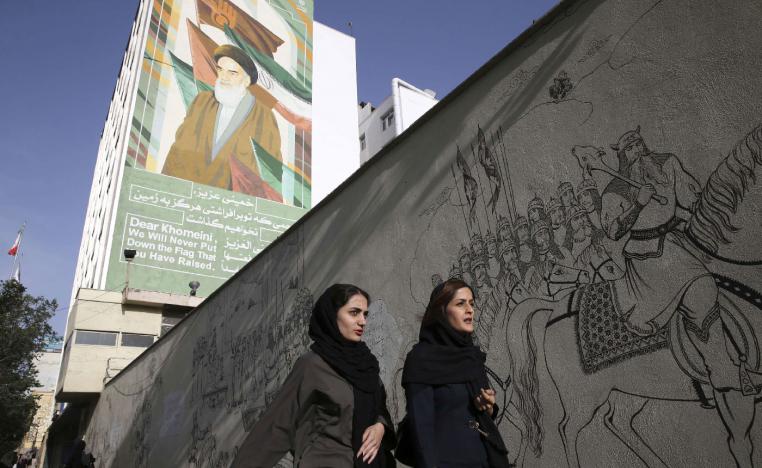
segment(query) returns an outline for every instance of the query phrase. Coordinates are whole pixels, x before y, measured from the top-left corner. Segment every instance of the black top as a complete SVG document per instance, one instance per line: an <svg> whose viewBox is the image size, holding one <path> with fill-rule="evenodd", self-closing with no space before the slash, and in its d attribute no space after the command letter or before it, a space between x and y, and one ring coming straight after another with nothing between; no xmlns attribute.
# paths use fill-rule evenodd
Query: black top
<svg viewBox="0 0 762 468"><path fill-rule="evenodd" d="M467 385L463 383L432 385L410 383L405 386L409 427L414 436L415 467L432 467L445 468L449 467L476 468L489 466L486 451L480 435L475 429L469 427L469 423L476 420L475 409L471 403Z"/></svg>

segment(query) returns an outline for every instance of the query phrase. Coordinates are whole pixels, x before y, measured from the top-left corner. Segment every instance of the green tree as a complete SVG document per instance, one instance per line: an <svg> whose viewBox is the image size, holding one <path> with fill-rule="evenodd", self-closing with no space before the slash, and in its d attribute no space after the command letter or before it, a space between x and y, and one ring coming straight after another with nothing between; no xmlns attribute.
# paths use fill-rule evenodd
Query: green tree
<svg viewBox="0 0 762 468"><path fill-rule="evenodd" d="M55 338L56 334L48 322L57 308L57 300L49 300L43 297L34 297L26 293L26 288L16 280L0 281L0 456L14 450L21 442L24 434L31 424L37 405L30 389L39 385L37 378L37 370L33 363L36 355L44 350L46 343Z"/></svg>

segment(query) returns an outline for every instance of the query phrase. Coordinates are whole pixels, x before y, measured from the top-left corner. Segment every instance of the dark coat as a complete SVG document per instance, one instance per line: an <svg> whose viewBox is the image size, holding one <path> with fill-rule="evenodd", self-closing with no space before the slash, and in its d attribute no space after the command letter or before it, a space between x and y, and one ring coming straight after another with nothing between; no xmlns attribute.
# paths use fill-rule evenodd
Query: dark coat
<svg viewBox="0 0 762 468"><path fill-rule="evenodd" d="M469 468L488 467L487 454L479 433L468 424L476 419L476 410L470 400L467 385L462 383L432 386L423 384L409 384L405 386L410 435L414 440L414 448L417 468L425 468L436 467L440 468L457 467Z"/></svg>
<svg viewBox="0 0 762 468"><path fill-rule="evenodd" d="M316 353L309 351L299 358L270 406L248 435L241 446L231 468L272 468L288 451L294 455L294 466L301 468L320 467L353 468L353 452L351 443L354 396L352 386L340 376ZM393 442L393 431L388 411L384 405L378 420L386 426L385 443Z"/></svg>

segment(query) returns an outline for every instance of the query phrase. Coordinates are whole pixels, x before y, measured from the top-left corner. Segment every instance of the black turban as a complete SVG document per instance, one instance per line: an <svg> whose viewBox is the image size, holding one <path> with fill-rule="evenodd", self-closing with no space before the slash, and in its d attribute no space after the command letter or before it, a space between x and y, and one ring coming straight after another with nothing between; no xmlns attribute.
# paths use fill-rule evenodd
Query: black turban
<svg viewBox="0 0 762 468"><path fill-rule="evenodd" d="M251 84L257 83L258 75L256 66L250 57L241 49L232 45L221 45L215 49L213 55L215 62L216 62L222 57L227 57L233 60L248 74L251 79Z"/></svg>

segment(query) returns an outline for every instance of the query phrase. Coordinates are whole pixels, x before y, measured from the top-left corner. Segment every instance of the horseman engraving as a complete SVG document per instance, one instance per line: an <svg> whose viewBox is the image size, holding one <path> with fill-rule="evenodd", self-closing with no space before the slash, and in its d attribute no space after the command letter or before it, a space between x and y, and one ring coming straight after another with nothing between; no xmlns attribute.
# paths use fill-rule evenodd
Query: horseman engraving
<svg viewBox="0 0 762 468"><path fill-rule="evenodd" d="M507 404L501 414L507 431L518 431L517 464L530 452L541 458L545 429L542 424L547 398L559 397L562 413L557 429L569 467L580 466L577 443L580 432L597 416L612 433L649 466L668 466L635 429L632 422L651 401L694 402L697 408L711 408L719 414L729 435L728 446L738 466L750 466L753 448L749 434L755 415L755 399L762 383L759 340L762 332L762 296L740 283L717 273L710 256L729 243L735 228L728 219L737 208L762 161L762 127L753 130L726 159L704 189L674 153L651 151L639 127L622 133L608 152L596 146L574 146L571 152L582 170L580 182L562 181L552 196L545 198L535 185L525 215L508 211L507 216L477 217L471 225L470 241L451 262L450 274L472 275L484 303L477 327L480 341L489 348L490 366L503 382L512 382L501 396ZM478 241L491 237L495 231L496 255ZM746 175L737 189L729 181L736 172ZM544 367L550 375L551 389L537 376ZM472 172L479 170L478 161L460 160L458 164L470 164ZM498 265L487 268L489 256L498 259ZM516 206L513 200L498 206Z"/></svg>
<svg viewBox="0 0 762 468"><path fill-rule="evenodd" d="M617 143L610 146L616 151L619 165L616 176L611 179L603 192L601 223L607 236L616 241L629 234L622 253L625 260L625 281L617 283L616 292L621 315L627 317L626 322L632 331L642 335L650 335L665 327L675 310L684 317L691 341L703 359L712 386L715 391L740 390L749 395L755 393L753 388L742 388L738 365L734 364L726 350L723 318L717 298L718 292L714 279L702 261L685 247L687 240L681 229L685 223L676 213L680 208L689 215L694 211L700 195L701 187L697 180L686 170L674 154L652 152L648 148L638 128L622 134ZM579 160L585 171L599 168L604 164L600 159L596 162Z"/></svg>
<svg viewBox="0 0 762 468"><path fill-rule="evenodd" d="M572 149L585 175L604 187L601 222L609 243L620 242L625 265L623 277L563 291L548 299L526 299L512 310L504 338L514 382L511 404L515 406L532 452L541 456L544 430L538 367L544 361L564 411L558 429L569 466L580 466L577 443L580 431L599 413L606 413L605 425L649 466L667 466L632 427L632 421L650 400L682 402L697 401L705 408L716 408L727 430L729 448L738 466L753 467L750 432L755 416L755 398L762 387L759 339L762 334L761 308L762 296L739 282L713 273L708 267L711 258L702 256L731 241L717 233L731 228L730 216L738 210L751 180L762 165L762 125L749 133L720 165L703 189L674 154L650 152L638 128L624 133L613 146L619 166L616 170L604 164L604 150L589 146ZM686 224L681 215L690 219L688 224L698 235L683 232ZM690 217L695 212L704 213L699 221ZM579 356L571 356L568 350L578 348ZM734 182L728 174L744 174ZM570 268L558 266L557 276Z"/></svg>

